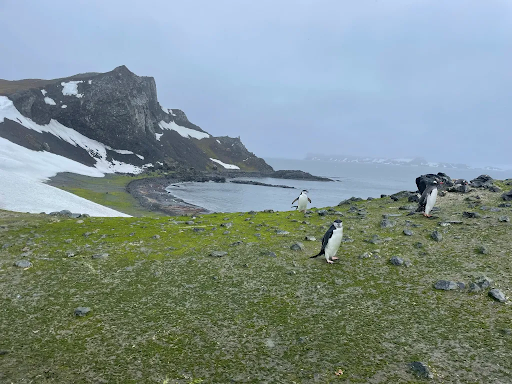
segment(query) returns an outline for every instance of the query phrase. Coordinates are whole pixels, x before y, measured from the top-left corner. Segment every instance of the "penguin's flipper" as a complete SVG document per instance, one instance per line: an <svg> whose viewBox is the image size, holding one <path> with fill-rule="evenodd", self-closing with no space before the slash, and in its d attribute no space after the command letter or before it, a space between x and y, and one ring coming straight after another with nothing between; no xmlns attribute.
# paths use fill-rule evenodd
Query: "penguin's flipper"
<svg viewBox="0 0 512 384"><path fill-rule="evenodd" d="M309 204L310 203L312 203L311 199L308 197Z"/></svg>
<svg viewBox="0 0 512 384"><path fill-rule="evenodd" d="M299 198L298 197L293 201L292 202L291 204L293 205L296 201L298 201Z"/></svg>

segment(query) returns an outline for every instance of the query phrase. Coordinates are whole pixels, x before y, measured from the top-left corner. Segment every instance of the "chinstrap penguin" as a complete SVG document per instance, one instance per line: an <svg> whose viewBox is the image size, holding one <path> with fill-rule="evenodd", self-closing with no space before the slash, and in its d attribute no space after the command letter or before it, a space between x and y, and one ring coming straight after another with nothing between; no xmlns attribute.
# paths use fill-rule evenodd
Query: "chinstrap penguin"
<svg viewBox="0 0 512 384"><path fill-rule="evenodd" d="M321 255L325 255L326 261L331 264L339 258L335 256L340 246L342 240L343 234L343 224L341 220L337 219L333 223L327 231L323 237L322 242L322 247L320 252L316 255L309 257L311 258L315 258Z"/></svg>
<svg viewBox="0 0 512 384"><path fill-rule="evenodd" d="M307 196L308 191L306 190L302 190L302 191L298 198L297 198L292 202L292 206L298 199L298 209L299 211L303 211L305 213L306 211L308 200L310 204L311 203L311 199Z"/></svg>
<svg viewBox="0 0 512 384"><path fill-rule="evenodd" d="M418 208L417 208L416 212L423 212L423 215L427 217L431 217L430 213L435 204L437 198L438 190L438 185L443 183L442 182L438 183L435 179L426 187L421 196L419 200Z"/></svg>

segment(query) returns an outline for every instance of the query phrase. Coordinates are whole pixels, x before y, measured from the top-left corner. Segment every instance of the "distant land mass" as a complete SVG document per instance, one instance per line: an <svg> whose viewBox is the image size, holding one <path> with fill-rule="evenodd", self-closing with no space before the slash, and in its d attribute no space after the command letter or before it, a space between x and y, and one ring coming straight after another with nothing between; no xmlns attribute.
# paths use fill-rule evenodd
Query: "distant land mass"
<svg viewBox="0 0 512 384"><path fill-rule="evenodd" d="M422 157L408 158L389 158L360 156L340 155L307 154L304 160L319 161L325 161L343 163L375 164L417 167L423 166L436 168L457 169L482 169L487 170L502 171L503 169L491 166L481 167L473 167L463 163L437 162L429 161Z"/></svg>

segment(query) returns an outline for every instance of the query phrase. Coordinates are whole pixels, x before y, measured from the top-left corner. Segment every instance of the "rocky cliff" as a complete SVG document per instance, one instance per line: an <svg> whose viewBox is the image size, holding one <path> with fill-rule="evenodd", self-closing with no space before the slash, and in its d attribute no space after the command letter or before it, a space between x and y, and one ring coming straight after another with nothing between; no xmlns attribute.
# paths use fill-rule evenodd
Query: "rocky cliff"
<svg viewBox="0 0 512 384"><path fill-rule="evenodd" d="M89 166L93 165L100 159L111 164L125 163L138 167L153 165L159 167L170 167L182 165L199 169L239 169L249 171L271 172L272 168L262 159L249 152L238 138L214 137L189 121L185 113L181 110L163 108L158 101L155 80L151 77L137 76L123 65L108 73L88 73L55 80L44 80L0 81L0 136L32 150L49 152L64 156ZM85 143L89 139L98 142L94 145ZM79 133L80 139L73 137L75 131Z"/></svg>

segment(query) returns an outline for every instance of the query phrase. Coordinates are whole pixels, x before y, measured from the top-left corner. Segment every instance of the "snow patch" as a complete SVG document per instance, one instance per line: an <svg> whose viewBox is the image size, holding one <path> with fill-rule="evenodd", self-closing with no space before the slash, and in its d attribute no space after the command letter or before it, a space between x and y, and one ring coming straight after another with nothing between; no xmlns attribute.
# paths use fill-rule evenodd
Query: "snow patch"
<svg viewBox="0 0 512 384"><path fill-rule="evenodd" d="M162 111L167 114L168 114L168 110L166 109L162 106L161 107Z"/></svg>
<svg viewBox="0 0 512 384"><path fill-rule="evenodd" d="M222 143L218 140L215 140L220 144Z"/></svg>
<svg viewBox="0 0 512 384"><path fill-rule="evenodd" d="M68 107L66 106L68 105L62 105L61 108L63 108L63 109Z"/></svg>
<svg viewBox="0 0 512 384"><path fill-rule="evenodd" d="M47 91L43 89L42 88L41 92L44 97L47 93Z"/></svg>
<svg viewBox="0 0 512 384"><path fill-rule="evenodd" d="M163 132L162 134L158 133L155 133L156 139L158 141L160 141L161 136L163 136Z"/></svg>
<svg viewBox="0 0 512 384"><path fill-rule="evenodd" d="M92 84L92 80L88 80L88 84L91 85Z"/></svg>
<svg viewBox="0 0 512 384"><path fill-rule="evenodd" d="M136 156L142 160L144 160L144 156L137 154L135 154Z"/></svg>
<svg viewBox="0 0 512 384"><path fill-rule="evenodd" d="M67 82L60 82L63 87L62 91L63 95L68 96L76 96L77 98L81 98L85 95L78 93L78 85L79 83L83 83L83 81L71 81Z"/></svg>
<svg viewBox="0 0 512 384"><path fill-rule="evenodd" d="M177 115L173 113L173 110L171 109L169 109L169 112L171 115L176 117Z"/></svg>
<svg viewBox="0 0 512 384"><path fill-rule="evenodd" d="M162 129L173 130L180 134L182 137L189 138L201 139L210 137L210 135L204 132L197 131L195 130L177 125L174 121L167 124L164 120L160 121L159 125Z"/></svg>
<svg viewBox="0 0 512 384"><path fill-rule="evenodd" d="M210 158L210 160L221 165L226 169L241 169L237 166L232 164L228 164L224 163L221 161L216 159Z"/></svg>
<svg viewBox="0 0 512 384"><path fill-rule="evenodd" d="M55 101L51 98L49 97L45 97L44 100L46 104L51 105L56 105Z"/></svg>

